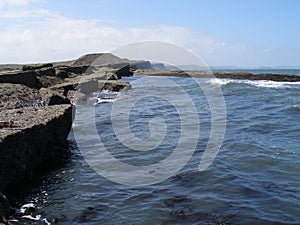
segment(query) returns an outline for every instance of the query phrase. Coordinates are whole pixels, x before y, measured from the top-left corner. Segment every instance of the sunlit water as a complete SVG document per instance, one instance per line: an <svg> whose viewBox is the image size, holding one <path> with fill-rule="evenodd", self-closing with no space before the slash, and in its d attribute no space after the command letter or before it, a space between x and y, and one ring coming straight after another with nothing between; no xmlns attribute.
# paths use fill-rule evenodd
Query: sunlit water
<svg viewBox="0 0 300 225"><path fill-rule="evenodd" d="M196 130L191 136L200 137L195 152L190 161L177 174L162 182L145 187L134 188L114 183L99 175L85 162L76 144L72 131L69 136L72 155L64 167L56 170L44 177L42 183L36 186L31 193L16 204L20 205L31 202L40 208L37 213L42 217L39 221L22 220L22 224L45 224L42 219L58 218L58 224L226 224L300 224L300 122L300 83L285 83L265 81L247 81L224 79L214 79L205 81L209 85L216 85L222 88L226 103L227 117L227 125L226 134L220 151L213 163L206 171L198 172L199 162L208 140L210 128L210 112L205 98L191 78L169 78L186 89L198 109L201 130L199 135ZM112 155L124 162L136 165L147 165L170 156L180 136L180 128L179 117L174 107L162 99L149 97L137 103L130 114L131 130L140 138L147 138L149 134L149 120L156 116L164 119L167 124L168 135L156 150L148 152L135 152L123 146L118 140L111 125L110 111L113 103L77 107L77 113L83 115L92 107L95 111L96 125L99 136ZM139 86L137 81L130 91L118 95L118 99L131 98L143 95L148 96L151 92L162 96L171 95L180 102L180 95L165 87L158 88L144 83ZM88 128L92 120L83 116L77 119L73 129L82 131L80 141L92 148L98 144L89 138ZM135 76L126 80L131 81L140 78Z"/></svg>

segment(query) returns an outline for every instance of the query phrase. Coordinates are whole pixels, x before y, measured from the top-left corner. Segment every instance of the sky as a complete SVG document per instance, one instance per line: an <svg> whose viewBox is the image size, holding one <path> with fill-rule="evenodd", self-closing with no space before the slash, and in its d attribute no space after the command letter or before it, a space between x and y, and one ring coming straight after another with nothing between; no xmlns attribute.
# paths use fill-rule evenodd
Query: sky
<svg viewBox="0 0 300 225"><path fill-rule="evenodd" d="M300 66L300 1L296 0L193 0L146 0L72 0L0 0L0 64L13 63L35 63L74 59L84 54L94 52L107 52L124 45L144 41L161 41L178 45L193 52L203 59L209 66L235 66L239 67L282 66Z"/></svg>

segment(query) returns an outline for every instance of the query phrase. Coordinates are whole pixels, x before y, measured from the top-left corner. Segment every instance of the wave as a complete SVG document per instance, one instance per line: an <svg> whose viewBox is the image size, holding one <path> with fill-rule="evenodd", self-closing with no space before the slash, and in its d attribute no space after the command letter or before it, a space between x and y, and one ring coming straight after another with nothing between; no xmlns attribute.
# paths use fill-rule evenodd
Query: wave
<svg viewBox="0 0 300 225"><path fill-rule="evenodd" d="M258 87L273 88L287 88L300 87L300 82L280 82L276 81L260 80L254 80L256 81L250 80L244 80L230 79L212 78L214 79L209 79L207 82L210 84L214 85L225 86L232 83L235 84L247 84Z"/></svg>
<svg viewBox="0 0 300 225"><path fill-rule="evenodd" d="M294 104L293 107L295 109L300 110L300 104Z"/></svg>

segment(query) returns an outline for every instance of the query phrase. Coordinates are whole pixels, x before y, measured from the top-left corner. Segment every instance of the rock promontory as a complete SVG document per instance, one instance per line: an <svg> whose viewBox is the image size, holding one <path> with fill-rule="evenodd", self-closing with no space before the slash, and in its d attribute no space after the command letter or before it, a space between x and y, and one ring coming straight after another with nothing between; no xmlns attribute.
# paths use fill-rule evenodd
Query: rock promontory
<svg viewBox="0 0 300 225"><path fill-rule="evenodd" d="M229 79L252 80L265 80L283 82L300 82L300 76L295 75L283 74L256 74L245 72L227 72L205 71L186 71L158 70L144 70L140 69L135 71L135 75L156 76L168 76L198 78L225 78Z"/></svg>
<svg viewBox="0 0 300 225"><path fill-rule="evenodd" d="M98 59L99 55L95 54L82 57L76 60L58 63L35 64L19 66L0 71L0 225L3 216L4 217L11 213L5 194L7 190L21 183L29 181L34 175L36 169L43 165L43 169L57 161L67 148L67 137L70 131L72 124L74 109L74 95L79 96L83 99L92 92L105 89L113 91L117 91L130 88L130 85L126 82L118 80L124 76L129 76L133 75L130 64L111 54L99 54L104 57ZM93 60L97 60L98 64L93 65Z"/></svg>

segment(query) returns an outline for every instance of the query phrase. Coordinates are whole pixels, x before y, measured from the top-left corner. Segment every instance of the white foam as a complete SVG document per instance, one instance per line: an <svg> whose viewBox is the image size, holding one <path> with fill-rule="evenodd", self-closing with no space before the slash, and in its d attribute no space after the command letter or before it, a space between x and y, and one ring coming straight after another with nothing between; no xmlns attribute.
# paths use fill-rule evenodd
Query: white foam
<svg viewBox="0 0 300 225"><path fill-rule="evenodd" d="M23 218L37 221L41 219L41 215L37 215L34 217L30 215L25 215L21 217Z"/></svg>
<svg viewBox="0 0 300 225"><path fill-rule="evenodd" d="M220 86L225 85L229 83L235 81L231 79L225 79L211 78L213 79L209 79L208 82L209 83L213 85L218 85Z"/></svg>
<svg viewBox="0 0 300 225"><path fill-rule="evenodd" d="M35 208L35 205L32 203L27 203L29 204L25 204L21 207L20 211L23 215L24 214L27 208Z"/></svg>
<svg viewBox="0 0 300 225"><path fill-rule="evenodd" d="M284 87L285 83L283 82L270 81L264 80L259 80L255 81L248 81L247 83L254 86L259 87L274 88L280 88Z"/></svg>
<svg viewBox="0 0 300 225"><path fill-rule="evenodd" d="M300 111L300 104L295 104L294 103L293 108L299 109Z"/></svg>
<svg viewBox="0 0 300 225"><path fill-rule="evenodd" d="M107 99L97 98L97 102L93 104L95 105L103 103L111 103L115 101L117 99Z"/></svg>
<svg viewBox="0 0 300 225"><path fill-rule="evenodd" d="M46 220L48 219L44 218L42 221L46 223L47 225L51 225L51 223Z"/></svg>
<svg viewBox="0 0 300 225"><path fill-rule="evenodd" d="M245 84L249 84L257 87L276 88L288 88L300 86L300 82L283 82L264 80L246 80L232 79L212 78L214 79L210 79L208 82L213 85L217 85L221 86L226 85L229 83Z"/></svg>

